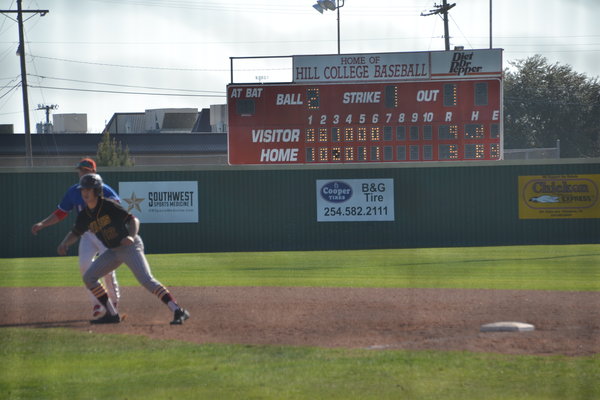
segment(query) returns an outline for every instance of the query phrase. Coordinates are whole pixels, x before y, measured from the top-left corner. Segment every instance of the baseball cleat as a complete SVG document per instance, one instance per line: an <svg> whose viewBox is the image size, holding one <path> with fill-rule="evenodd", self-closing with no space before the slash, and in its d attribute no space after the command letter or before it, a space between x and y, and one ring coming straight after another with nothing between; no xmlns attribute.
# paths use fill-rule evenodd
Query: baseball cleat
<svg viewBox="0 0 600 400"><path fill-rule="evenodd" d="M105 313L106 312L104 308L100 305L95 305L93 308L93 313L92 315L93 319L97 319L103 316Z"/></svg>
<svg viewBox="0 0 600 400"><path fill-rule="evenodd" d="M92 324L110 324L119 323L125 318L121 318L119 314L113 315L108 314L110 313L106 313L104 316L98 319L92 320L89 322Z"/></svg>
<svg viewBox="0 0 600 400"><path fill-rule="evenodd" d="M174 312L174 317L173 321L170 322L171 325L182 325L185 320L189 319L190 315L188 311L184 309L180 308Z"/></svg>

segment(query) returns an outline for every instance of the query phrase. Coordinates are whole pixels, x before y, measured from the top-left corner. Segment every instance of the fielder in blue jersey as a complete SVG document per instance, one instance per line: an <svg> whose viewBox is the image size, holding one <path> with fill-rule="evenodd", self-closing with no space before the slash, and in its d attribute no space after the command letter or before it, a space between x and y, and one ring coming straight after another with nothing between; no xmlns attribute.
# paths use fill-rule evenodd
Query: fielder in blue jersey
<svg viewBox="0 0 600 400"><path fill-rule="evenodd" d="M73 209L79 214L85 207L85 203L81 195L81 191L77 184L73 184L67 191L56 209L45 219L33 225L32 232L35 236L41 230L47 227L55 224L65 219ZM85 232L82 236L78 247L79 265L82 276L88 270L94 259L106 251L104 244L91 232ZM115 271L112 271L103 277L104 285L113 304L117 306L120 298L120 291ZM77 168L80 177L92 173L96 173L96 165L95 161L89 158L84 158L78 163ZM90 293L90 299L93 305L92 314L92 318L101 318L106 312L105 307L99 302L97 298ZM103 197L120 202L117 192L107 185L103 185Z"/></svg>

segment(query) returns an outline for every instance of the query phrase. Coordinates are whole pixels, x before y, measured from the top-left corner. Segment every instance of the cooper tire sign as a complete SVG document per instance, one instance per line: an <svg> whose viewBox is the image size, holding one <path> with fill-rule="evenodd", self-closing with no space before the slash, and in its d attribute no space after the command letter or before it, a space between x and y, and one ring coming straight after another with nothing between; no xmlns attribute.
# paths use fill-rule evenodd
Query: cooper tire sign
<svg viewBox="0 0 600 400"><path fill-rule="evenodd" d="M393 179L333 179L331 180L316 180L317 222L324 222L380 221L395 221L394 204L394 190Z"/></svg>

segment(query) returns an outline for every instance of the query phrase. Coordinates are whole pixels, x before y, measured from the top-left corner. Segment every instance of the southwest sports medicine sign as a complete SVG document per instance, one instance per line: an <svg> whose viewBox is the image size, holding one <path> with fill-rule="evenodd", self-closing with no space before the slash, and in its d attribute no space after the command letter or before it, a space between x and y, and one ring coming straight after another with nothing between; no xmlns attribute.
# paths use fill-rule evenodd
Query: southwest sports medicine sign
<svg viewBox="0 0 600 400"><path fill-rule="evenodd" d="M587 218L600 218L600 175L549 175L545 176L519 176L518 180L519 192L519 219L564 219Z"/></svg>
<svg viewBox="0 0 600 400"><path fill-rule="evenodd" d="M139 218L142 223L197 223L199 219L198 192L198 181L177 181L151 182L119 182L119 194L122 206L135 216Z"/></svg>
<svg viewBox="0 0 600 400"><path fill-rule="evenodd" d="M316 180L316 205L318 222L391 221L395 220L393 179L345 179L341 180Z"/></svg>

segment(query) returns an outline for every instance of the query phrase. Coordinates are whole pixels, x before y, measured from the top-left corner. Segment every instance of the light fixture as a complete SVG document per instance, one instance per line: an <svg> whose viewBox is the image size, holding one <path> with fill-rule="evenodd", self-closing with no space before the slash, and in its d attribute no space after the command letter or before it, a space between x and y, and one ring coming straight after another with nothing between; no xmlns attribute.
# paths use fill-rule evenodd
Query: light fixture
<svg viewBox="0 0 600 400"><path fill-rule="evenodd" d="M330 0L318 0L317 3L321 5L324 9L332 10L332 11L336 10L336 4L334 1Z"/></svg>
<svg viewBox="0 0 600 400"><path fill-rule="evenodd" d="M316 4L313 5L313 9L314 7L318 12L323 13L324 10L329 10L334 11L338 8L335 1L329 0L318 0Z"/></svg>
<svg viewBox="0 0 600 400"><path fill-rule="evenodd" d="M316 4L312 6L315 10L322 14L326 10L337 11L337 28L338 54L340 54L340 8L344 6L346 0L317 0Z"/></svg>

